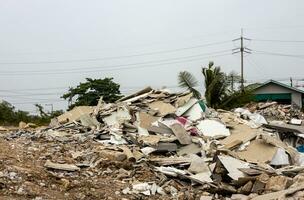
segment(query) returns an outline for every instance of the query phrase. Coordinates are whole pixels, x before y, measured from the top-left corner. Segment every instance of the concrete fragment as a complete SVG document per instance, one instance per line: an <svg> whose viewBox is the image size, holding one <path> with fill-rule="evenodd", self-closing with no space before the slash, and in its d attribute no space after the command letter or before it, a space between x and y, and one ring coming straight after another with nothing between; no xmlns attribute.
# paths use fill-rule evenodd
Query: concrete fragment
<svg viewBox="0 0 304 200"><path fill-rule="evenodd" d="M130 116L128 108L124 105L121 105L117 107L117 111L110 113L112 114L108 116L103 118L103 121L109 126L113 126L118 128L120 124L131 119L131 114Z"/></svg>
<svg viewBox="0 0 304 200"><path fill-rule="evenodd" d="M253 182L252 181L248 181L243 187L242 185L240 192L243 194L250 194L253 186Z"/></svg>
<svg viewBox="0 0 304 200"><path fill-rule="evenodd" d="M186 118L192 121L196 121L203 118L204 114L204 111L201 106L199 101L197 101L194 105L183 114L183 116L184 116L188 117Z"/></svg>
<svg viewBox="0 0 304 200"><path fill-rule="evenodd" d="M156 149L157 152L173 152L177 150L177 144L175 143L159 142L157 145L153 146L152 147Z"/></svg>
<svg viewBox="0 0 304 200"><path fill-rule="evenodd" d="M200 196L200 199L198 200L212 200L213 197L211 196Z"/></svg>
<svg viewBox="0 0 304 200"><path fill-rule="evenodd" d="M175 105L177 106L175 107L180 107L184 105L190 100L193 95L193 93L189 93L187 94L182 96L177 99Z"/></svg>
<svg viewBox="0 0 304 200"><path fill-rule="evenodd" d="M253 185L252 189L252 193L256 193L260 194L264 191L267 181L268 183L269 177L267 174L263 173L264 174L259 175Z"/></svg>
<svg viewBox="0 0 304 200"><path fill-rule="evenodd" d="M79 171L80 169L80 168L73 164L64 164L54 163L49 160L47 160L44 166L47 168L61 170L74 172L72 171Z"/></svg>
<svg viewBox="0 0 304 200"><path fill-rule="evenodd" d="M211 172L209 171L204 171L206 172L201 172L194 175L189 176L190 179L194 181L197 181L201 183L210 183L214 181L210 178L211 176Z"/></svg>
<svg viewBox="0 0 304 200"><path fill-rule="evenodd" d="M161 138L160 136L156 135L148 135L146 136L139 136L138 140L139 142L143 142L143 144L150 145L150 146L157 145L159 142Z"/></svg>
<svg viewBox="0 0 304 200"><path fill-rule="evenodd" d="M229 136L230 134L229 128L228 130L225 125L215 120L211 120L207 119L206 120L200 121L198 125L196 126L201 132L204 136L214 137L217 136Z"/></svg>
<svg viewBox="0 0 304 200"><path fill-rule="evenodd" d="M234 180L238 180L238 178L244 177L247 175L245 174L238 169L241 168L249 168L249 164L245 162L229 156L223 155L218 156L218 158L228 172L228 176L232 178Z"/></svg>
<svg viewBox="0 0 304 200"><path fill-rule="evenodd" d="M137 112L137 117L139 124L139 126L146 129L150 127L151 126L153 122L157 121L159 118L160 117L156 117L149 114L145 112L139 112L138 114Z"/></svg>
<svg viewBox="0 0 304 200"><path fill-rule="evenodd" d="M173 132L170 128L166 127L152 126L150 127L148 127L147 130L151 132L163 134L167 134L169 135L173 134Z"/></svg>
<svg viewBox="0 0 304 200"><path fill-rule="evenodd" d="M296 125L301 125L302 124L302 120L298 119L292 118L290 121L291 124Z"/></svg>
<svg viewBox="0 0 304 200"><path fill-rule="evenodd" d="M179 107L178 108L175 113L177 116L181 116L187 111L195 104L196 104L198 100L194 98L191 98L188 102L183 105Z"/></svg>
<svg viewBox="0 0 304 200"><path fill-rule="evenodd" d="M94 118L88 114L87 113L82 115L79 118L81 122L81 123L83 126L92 127L96 127L100 125L100 123L95 119L97 118Z"/></svg>
<svg viewBox="0 0 304 200"><path fill-rule="evenodd" d="M190 136L181 124L176 123L172 125L170 126L172 127L170 127L180 143L185 145L187 144L191 144L192 142L191 138Z"/></svg>
<svg viewBox="0 0 304 200"><path fill-rule="evenodd" d="M75 107L71 110L57 117L59 123L64 123L68 122L77 121L80 117L81 115L86 114L91 114L93 112L94 108L95 107L87 106L77 106L79 107Z"/></svg>
<svg viewBox="0 0 304 200"><path fill-rule="evenodd" d="M178 155L181 156L187 155L200 153L202 149L198 144L192 143L186 146L181 147L177 152Z"/></svg>
<svg viewBox="0 0 304 200"><path fill-rule="evenodd" d="M143 89L130 95L122 97L121 99L117 100L117 102L123 102L121 101L130 102L137 100L143 96L141 95L146 95L146 96L150 94L152 92L152 88L151 87L147 87Z"/></svg>
<svg viewBox="0 0 304 200"><path fill-rule="evenodd" d="M203 172L210 172L210 171L204 160L198 156L193 154L192 157L193 159L188 169L189 172L190 170L190 172L195 174Z"/></svg>
<svg viewBox="0 0 304 200"><path fill-rule="evenodd" d="M150 147L145 147L141 149L141 150L144 155L148 155L151 154L151 153L156 151L157 149Z"/></svg>
<svg viewBox="0 0 304 200"><path fill-rule="evenodd" d="M130 149L126 146L120 146L119 148L123 150L123 152L127 157L127 159L131 162L136 162L136 159L134 155Z"/></svg>
<svg viewBox="0 0 304 200"><path fill-rule="evenodd" d="M241 158L246 160L247 162L262 163L270 162L275 154L277 150L277 147L274 146L266 143L264 141L258 140L252 140L249 145L245 150L236 153Z"/></svg>
<svg viewBox="0 0 304 200"><path fill-rule="evenodd" d="M250 198L248 196L241 194L234 194L231 196L231 200L249 200Z"/></svg>
<svg viewBox="0 0 304 200"><path fill-rule="evenodd" d="M185 175L186 173L185 171L172 167L166 167L160 166L162 167L155 167L157 171L158 170L160 172L170 176L176 177L180 174L181 174Z"/></svg>
<svg viewBox="0 0 304 200"><path fill-rule="evenodd" d="M22 121L20 121L19 124L19 129L25 129L26 125L26 123Z"/></svg>
<svg viewBox="0 0 304 200"><path fill-rule="evenodd" d="M302 182L302 184L294 188L290 188L285 190L269 193L257 196L252 198L252 200L277 200L286 199L287 194L288 195L291 195L299 191L303 191L304 189L304 185Z"/></svg>
<svg viewBox="0 0 304 200"><path fill-rule="evenodd" d="M159 115L159 116L163 116L173 113L175 113L176 109L175 107L168 103L165 103L161 101L156 101L149 104L149 106L150 108L155 110L158 111Z"/></svg>
<svg viewBox="0 0 304 200"><path fill-rule="evenodd" d="M270 165L279 166L287 165L291 164L289 162L289 158L284 149L280 148L278 148L277 151L273 157L270 163Z"/></svg>
<svg viewBox="0 0 304 200"><path fill-rule="evenodd" d="M272 191L279 191L287 189L291 184L292 183L292 179L288 177L282 176L272 176L268 181L266 184L265 189L265 190Z"/></svg>

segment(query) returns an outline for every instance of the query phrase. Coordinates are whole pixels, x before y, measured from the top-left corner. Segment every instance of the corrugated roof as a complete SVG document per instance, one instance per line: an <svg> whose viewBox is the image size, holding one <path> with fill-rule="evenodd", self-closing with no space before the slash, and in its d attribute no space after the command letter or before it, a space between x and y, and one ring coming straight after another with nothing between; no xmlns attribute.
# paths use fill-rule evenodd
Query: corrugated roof
<svg viewBox="0 0 304 200"><path fill-rule="evenodd" d="M297 92L302 93L304 94L304 91L294 87L292 87L286 84L273 80L271 80L271 79L267 81L262 84L254 89L255 90L264 86L270 83L273 83L278 85L289 89Z"/></svg>

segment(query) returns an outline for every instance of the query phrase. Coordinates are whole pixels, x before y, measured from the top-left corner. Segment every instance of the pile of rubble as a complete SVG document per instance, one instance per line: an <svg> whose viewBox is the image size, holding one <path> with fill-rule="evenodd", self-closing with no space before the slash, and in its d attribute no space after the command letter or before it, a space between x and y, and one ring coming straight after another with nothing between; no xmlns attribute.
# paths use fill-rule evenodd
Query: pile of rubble
<svg viewBox="0 0 304 200"><path fill-rule="evenodd" d="M301 110L296 108L295 106L289 105L280 104L274 101L273 102L269 102L251 103L245 107L251 111L252 112L256 112L262 115L266 118L272 120L284 120L288 121L294 118L300 119L304 119L304 115L301 111Z"/></svg>
<svg viewBox="0 0 304 200"><path fill-rule="evenodd" d="M203 101L195 99L191 93L171 93L167 91L147 88L111 104L104 103L100 98L97 106L91 107L86 106L78 107L54 119L48 127L34 129L30 127L15 131L3 131L0 138L0 160L0 195L8 199L145 199L199 199L203 200L220 199L299 199L304 196L304 157L294 144L285 141L280 133L301 131L301 126L291 125L287 128L282 124L269 124L262 115L239 108L233 112L222 110L215 110L207 108Z"/></svg>

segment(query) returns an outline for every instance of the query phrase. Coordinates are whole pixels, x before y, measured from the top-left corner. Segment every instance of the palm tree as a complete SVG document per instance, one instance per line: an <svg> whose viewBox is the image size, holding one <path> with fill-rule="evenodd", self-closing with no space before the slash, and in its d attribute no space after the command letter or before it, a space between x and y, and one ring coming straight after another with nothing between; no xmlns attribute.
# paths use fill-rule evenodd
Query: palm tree
<svg viewBox="0 0 304 200"><path fill-rule="evenodd" d="M208 66L202 68L202 72L205 80L204 84L206 89L205 92L205 96L206 102L209 107L216 108L231 108L240 106L251 101L251 90L247 89L245 93L239 90L234 91L230 91L227 87L231 84L231 80L229 80L229 76L222 72L220 66L214 66L214 62L209 62ZM195 88L198 84L198 83L194 76L190 73L186 71L179 72L178 81L180 87L185 88L189 90L193 93L196 98L200 98L201 96L199 92ZM229 74L234 75L236 79L238 79L233 72Z"/></svg>
<svg viewBox="0 0 304 200"><path fill-rule="evenodd" d="M198 86L198 81L196 79L191 73L186 71L183 71L179 73L178 78L178 82L180 87L187 89L192 92L194 97L198 99L202 98L201 97L201 95L199 91L194 88Z"/></svg>
<svg viewBox="0 0 304 200"><path fill-rule="evenodd" d="M205 92L205 96L207 103L207 105L214 108L218 108L220 105L222 101L227 95L227 78L225 74L226 73L221 72L221 71L220 67L215 67L213 62L209 62L208 67L203 67L202 70L205 80L205 86L206 90Z"/></svg>

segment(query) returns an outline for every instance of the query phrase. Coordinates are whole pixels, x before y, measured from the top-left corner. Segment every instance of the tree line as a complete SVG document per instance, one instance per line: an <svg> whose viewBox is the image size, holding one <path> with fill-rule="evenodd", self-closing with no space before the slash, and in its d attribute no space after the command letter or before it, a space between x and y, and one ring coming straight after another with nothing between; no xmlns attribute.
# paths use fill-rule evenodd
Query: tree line
<svg viewBox="0 0 304 200"><path fill-rule="evenodd" d="M204 81L205 92L203 96L197 88L201 88L204 86L199 86L195 77L190 73L186 71L183 71L178 74L178 78L179 86L192 92L195 98L200 99L204 96L204 100L208 107L225 109L229 109L241 106L253 100L250 87L246 87L244 92L234 84L240 81L240 76L233 72L227 74L221 71L220 66L215 66L213 62L209 62L208 66L201 69L202 77ZM66 93L60 97L68 101L69 103L68 111L76 106L81 106L85 105L90 106L96 106L101 95L106 103L112 103L124 96L120 93L120 85L114 82L112 78L96 79L86 78L86 81L75 87L70 87ZM0 104L0 125L16 125L21 121L34 123L38 125L47 125L51 119L63 113L62 109L50 112L45 112L43 106L37 104L35 105L40 115L32 115L25 111L16 110L9 102L3 101Z"/></svg>

